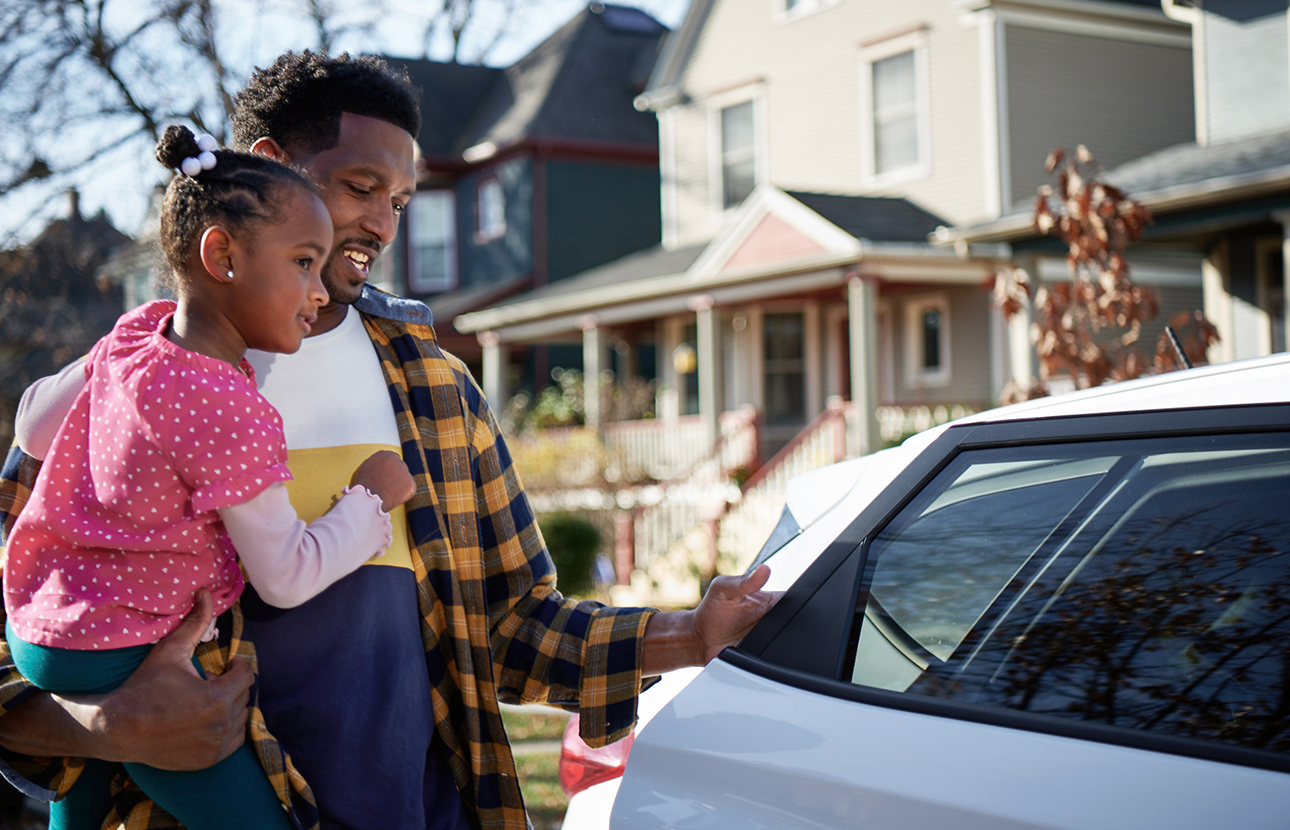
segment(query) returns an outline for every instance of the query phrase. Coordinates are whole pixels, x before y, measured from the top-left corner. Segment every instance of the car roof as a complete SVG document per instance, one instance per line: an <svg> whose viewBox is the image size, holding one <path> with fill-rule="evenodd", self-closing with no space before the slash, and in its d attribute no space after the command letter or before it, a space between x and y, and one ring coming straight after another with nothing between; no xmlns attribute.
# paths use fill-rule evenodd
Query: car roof
<svg viewBox="0 0 1290 830"><path fill-rule="evenodd" d="M1290 402L1290 352L1271 356L1205 366L1130 380L1076 392L1028 401L998 408L967 417L956 423L993 422L1120 412L1176 409L1206 406L1232 406Z"/></svg>

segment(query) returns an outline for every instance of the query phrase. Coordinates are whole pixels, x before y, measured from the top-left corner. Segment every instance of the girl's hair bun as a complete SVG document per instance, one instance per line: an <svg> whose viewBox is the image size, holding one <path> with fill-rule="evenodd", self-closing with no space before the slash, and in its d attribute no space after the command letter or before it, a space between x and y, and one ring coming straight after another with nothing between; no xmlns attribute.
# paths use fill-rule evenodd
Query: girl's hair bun
<svg viewBox="0 0 1290 830"><path fill-rule="evenodd" d="M170 169L178 169L185 158L196 157L201 151L198 146L196 138L192 132L186 127L181 125L172 125L167 127L155 150L155 156L162 165Z"/></svg>

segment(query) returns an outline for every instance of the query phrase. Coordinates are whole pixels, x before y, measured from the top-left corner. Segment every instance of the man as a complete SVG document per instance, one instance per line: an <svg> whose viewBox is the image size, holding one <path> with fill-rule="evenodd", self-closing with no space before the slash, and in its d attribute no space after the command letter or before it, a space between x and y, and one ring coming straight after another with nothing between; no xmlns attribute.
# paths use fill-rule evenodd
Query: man
<svg viewBox="0 0 1290 830"><path fill-rule="evenodd" d="M336 246L323 274L331 298L299 354L251 356L264 393L283 413L293 475L292 503L306 522L322 513L361 455L378 446L400 450L419 487L397 522L407 527L406 541L303 606L286 612L266 606L250 589L227 621L222 656L242 654L259 660L258 708L251 708L252 738L280 795L303 826L314 824L313 804L295 769L311 784L322 827L524 828L526 823L513 761L497 709L498 701L545 701L580 710L584 740L597 745L625 736L633 725L642 676L705 662L744 635L770 605L765 568L745 579L721 578L694 612L617 609L565 599L554 591L554 569L488 406L460 363L437 348L427 308L365 287L369 267L395 237L398 219L415 189L414 141L420 122L412 87L376 59L327 58L306 52L286 55L254 76L238 98L234 124L237 144L299 165L319 183L335 227ZM235 659L223 675L201 682L186 663L210 609L202 597L189 622L156 649L132 679L109 696L66 699L32 691L5 660L0 666L0 744L21 755L6 756L17 776L52 793L66 791L77 765L22 762L24 755L85 755L178 768L202 767L232 751L243 735L251 672ZM174 826L129 792L117 806L138 827ZM30 476L35 462L13 456L6 472ZM63 398L81 376L73 370L54 382ZM11 489L0 507L15 513L25 494Z"/></svg>

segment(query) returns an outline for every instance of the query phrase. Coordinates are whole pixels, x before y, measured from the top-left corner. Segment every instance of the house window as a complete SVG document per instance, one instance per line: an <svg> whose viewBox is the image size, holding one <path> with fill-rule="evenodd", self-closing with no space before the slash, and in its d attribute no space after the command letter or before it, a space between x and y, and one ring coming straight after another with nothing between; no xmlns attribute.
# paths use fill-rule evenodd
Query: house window
<svg viewBox="0 0 1290 830"><path fill-rule="evenodd" d="M836 4L839 0L777 0L775 11L776 18L785 21L791 20L811 14Z"/></svg>
<svg viewBox="0 0 1290 830"><path fill-rule="evenodd" d="M948 295L938 294L911 301L906 308L906 382L912 389L947 385L950 380L950 320Z"/></svg>
<svg viewBox="0 0 1290 830"><path fill-rule="evenodd" d="M757 180L754 113L754 102L749 100L720 110L721 179L722 208L730 208L738 205L752 192Z"/></svg>
<svg viewBox="0 0 1290 830"><path fill-rule="evenodd" d="M926 64L923 31L866 48L862 86L865 98L864 149L864 172L869 179L905 178L926 173L928 166Z"/></svg>
<svg viewBox="0 0 1290 830"><path fill-rule="evenodd" d="M456 237L455 206L454 194L448 190L427 190L417 192L411 200L409 214L409 250L408 289L410 293L431 293L445 291L455 287L457 282L455 241Z"/></svg>
<svg viewBox="0 0 1290 830"><path fill-rule="evenodd" d="M496 178L489 178L481 182L477 190L476 215L477 219L476 242L483 242L501 237L506 230L504 194L500 180Z"/></svg>
<svg viewBox="0 0 1290 830"><path fill-rule="evenodd" d="M770 313L763 316L763 326L765 417L767 425L803 423L806 419L805 381L806 377L805 346L805 321L802 312L789 313Z"/></svg>

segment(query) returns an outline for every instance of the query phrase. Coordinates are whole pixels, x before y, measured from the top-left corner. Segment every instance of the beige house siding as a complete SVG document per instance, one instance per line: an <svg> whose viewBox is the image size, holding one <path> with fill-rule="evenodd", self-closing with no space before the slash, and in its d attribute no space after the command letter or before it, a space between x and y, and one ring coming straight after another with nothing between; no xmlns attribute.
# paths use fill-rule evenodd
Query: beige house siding
<svg viewBox="0 0 1290 830"><path fill-rule="evenodd" d="M992 401L998 390L991 389L989 310L988 294L976 287L931 288L928 292L915 291L894 296L890 302L892 331L894 403L901 405L954 402L984 403ZM948 383L935 386L916 386L909 383L908 338L918 335L907 324L907 308L930 295L947 294L950 307L951 369Z"/></svg>
<svg viewBox="0 0 1290 830"><path fill-rule="evenodd" d="M982 217L983 204L978 28L948 3L929 0L893 3L847 1L792 20L776 19L770 0L716 0L681 84L692 102L669 109L674 127L672 147L676 190L670 230L677 246L707 240L719 229L721 216L713 190L718 149L713 132L713 113L750 95L762 95L763 172L780 189L833 193L906 196L953 223ZM928 173L917 179L882 186L866 180L862 166L862 71L867 47L921 28L925 31L930 115Z"/></svg>
<svg viewBox="0 0 1290 830"><path fill-rule="evenodd" d="M1052 148L1086 145L1101 164L1109 168L1161 148L1195 139L1191 49L1040 30L1011 25L1006 27L1008 107L1010 111L1011 197L1014 204L1031 202L1039 186L1052 180L1044 171L1044 161Z"/></svg>

